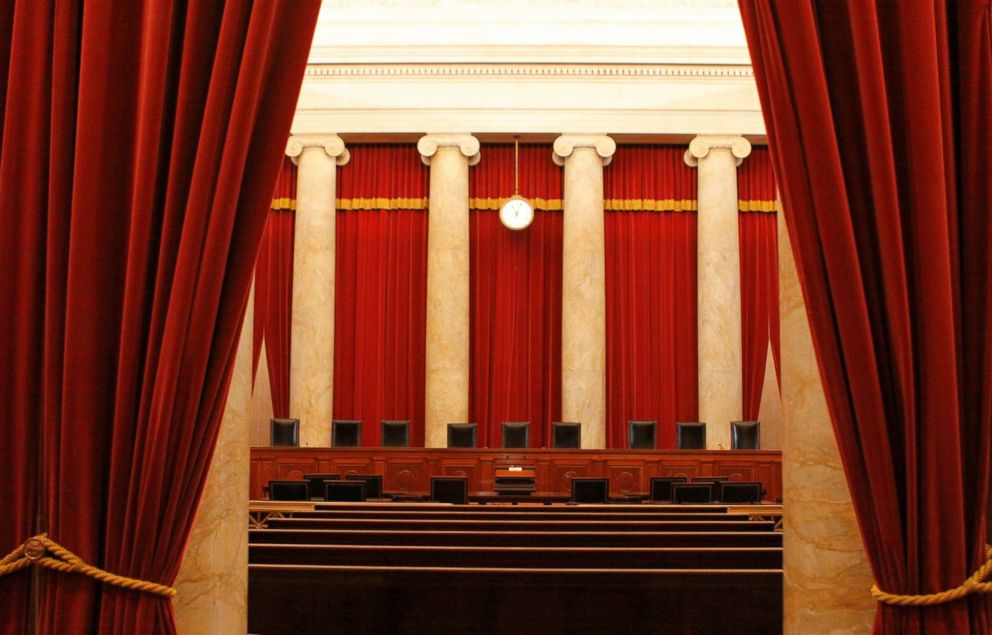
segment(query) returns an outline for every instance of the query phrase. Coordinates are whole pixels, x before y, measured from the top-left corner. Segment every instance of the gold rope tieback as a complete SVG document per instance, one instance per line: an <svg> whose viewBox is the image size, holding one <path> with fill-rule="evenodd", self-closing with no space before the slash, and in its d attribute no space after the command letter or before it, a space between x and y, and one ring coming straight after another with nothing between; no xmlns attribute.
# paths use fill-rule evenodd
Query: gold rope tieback
<svg viewBox="0 0 992 635"><path fill-rule="evenodd" d="M937 593L917 595L903 595L887 593L879 589L877 585L872 585L871 592L876 601L897 606L931 606L951 602L975 593L992 593L992 583L985 581L992 572L992 548L986 546L986 562L958 587Z"/></svg>
<svg viewBox="0 0 992 635"><path fill-rule="evenodd" d="M40 534L31 538L0 560L0 578L30 566L35 565L62 572L83 574L110 585L132 590L142 591L169 598L174 597L177 593L175 588L155 583L117 575L88 564L72 552L52 540L45 534Z"/></svg>

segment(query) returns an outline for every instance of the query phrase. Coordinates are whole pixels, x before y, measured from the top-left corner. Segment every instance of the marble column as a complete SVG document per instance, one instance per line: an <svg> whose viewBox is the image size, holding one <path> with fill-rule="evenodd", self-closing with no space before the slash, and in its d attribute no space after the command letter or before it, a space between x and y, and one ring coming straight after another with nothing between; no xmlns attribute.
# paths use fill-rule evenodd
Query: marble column
<svg viewBox="0 0 992 635"><path fill-rule="evenodd" d="M739 251L737 179L736 168L751 152L751 145L745 138L737 136L696 136L685 153L686 164L697 168L698 187L697 260L699 419L707 423L707 449L730 449L730 421L741 420L743 409L740 274Z"/></svg>
<svg viewBox="0 0 992 635"><path fill-rule="evenodd" d="M220 430L201 500L175 585L178 591L174 604L178 633L196 635L225 635L231 633L245 633L247 629L247 560L250 447L250 419L254 293L249 298L238 346L234 368Z"/></svg>
<svg viewBox="0 0 992 635"><path fill-rule="evenodd" d="M583 448L606 448L606 398L605 249L603 170L609 164L616 149L614 139L604 135L565 134L556 139L553 146L553 158L556 164L564 167L562 313L562 420L582 422L581 444Z"/></svg>
<svg viewBox="0 0 992 635"><path fill-rule="evenodd" d="M871 632L875 604L868 591L873 581L863 548L823 392L795 262L784 223L779 222L779 271L782 357L782 395L785 421L783 439L784 537L784 632L788 634L829 633L840 635Z"/></svg>
<svg viewBox="0 0 992 635"><path fill-rule="evenodd" d="M350 156L342 140L336 135L315 137L290 137L285 153L298 165L297 207L295 220L291 336L290 389L290 416L300 420L300 446L330 446L330 426L333 414L334 306L335 290L336 167L347 164Z"/></svg>
<svg viewBox="0 0 992 635"><path fill-rule="evenodd" d="M470 265L468 168L479 161L480 143L475 137L465 134L428 134L419 140L417 146L424 163L430 167L426 326L425 443L427 447L446 447L447 423L468 421L470 333L469 329Z"/></svg>

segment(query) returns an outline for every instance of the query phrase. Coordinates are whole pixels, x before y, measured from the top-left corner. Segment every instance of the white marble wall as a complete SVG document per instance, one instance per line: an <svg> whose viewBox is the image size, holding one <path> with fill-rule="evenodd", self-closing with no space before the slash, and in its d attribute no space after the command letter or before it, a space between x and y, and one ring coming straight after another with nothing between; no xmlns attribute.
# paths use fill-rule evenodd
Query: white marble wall
<svg viewBox="0 0 992 635"><path fill-rule="evenodd" d="M174 604L178 632L184 635L227 635L233 633L245 633L247 629L247 561L250 437L250 417L253 325L253 292L249 299L240 337L233 374L218 439L191 534L175 585L178 592Z"/></svg>
<svg viewBox="0 0 992 635"><path fill-rule="evenodd" d="M690 144L685 156L686 163L698 169L697 251L699 417L707 426L707 449L730 449L730 422L741 419L743 409L740 276L737 181L736 167L750 152L750 143L742 137L697 136Z"/></svg>
<svg viewBox="0 0 992 635"><path fill-rule="evenodd" d="M336 166L346 164L350 157L341 139L334 134L316 137L291 137L285 152L298 164L297 209L295 218L290 379L290 416L300 420L300 446L329 446L333 404L336 194Z"/></svg>
<svg viewBox="0 0 992 635"><path fill-rule="evenodd" d="M427 447L446 447L447 423L468 421L470 330L470 273L468 168L479 161L480 142L471 135L430 134L421 138L417 144L424 163L430 166L429 214L427 268L425 414L425 443Z"/></svg>
<svg viewBox="0 0 992 635"><path fill-rule="evenodd" d="M581 443L583 448L606 448L606 344L605 321L605 238L603 169L612 159L617 146L611 137L603 135L566 135L559 136L554 143L554 161L564 168L562 315L562 419L582 423Z"/></svg>

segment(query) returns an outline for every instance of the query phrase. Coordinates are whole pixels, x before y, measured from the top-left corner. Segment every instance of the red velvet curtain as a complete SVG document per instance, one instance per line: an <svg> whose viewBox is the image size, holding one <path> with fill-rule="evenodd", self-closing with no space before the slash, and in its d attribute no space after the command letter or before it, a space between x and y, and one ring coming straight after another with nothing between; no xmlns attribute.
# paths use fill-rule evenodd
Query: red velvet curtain
<svg viewBox="0 0 992 635"><path fill-rule="evenodd" d="M362 420L362 445L379 446L381 419L407 419L411 421L410 444L424 446L425 381L427 204L429 173L414 145L385 145L355 144L350 147L351 161L338 170L338 206L336 232L335 330L334 361L334 418Z"/></svg>
<svg viewBox="0 0 992 635"><path fill-rule="evenodd" d="M469 419L477 423L479 444L486 447L501 447L501 421L530 421L530 446L535 447L550 446L550 422L561 418L561 401L562 169L553 164L551 144L526 144L519 147L519 192L535 207L535 217L529 228L518 231L508 229L501 224L498 211L502 200L514 194L514 146L504 144L486 144L481 151L482 161L469 171L471 275L470 306L471 321Z"/></svg>
<svg viewBox="0 0 992 635"><path fill-rule="evenodd" d="M618 146L612 162L604 171L606 263L607 399L607 448L627 447L627 420L658 420L657 448L672 448L675 444L675 421L694 421L698 418L696 250L696 174L683 161L684 147L652 146Z"/></svg>
<svg viewBox="0 0 992 635"><path fill-rule="evenodd" d="M296 190L296 167L289 158L284 157L259 250L255 268L255 282L253 336L253 387L263 343L268 368L274 417L286 418L290 416L289 407L293 266Z"/></svg>
<svg viewBox="0 0 992 635"><path fill-rule="evenodd" d="M958 586L984 561L992 415L992 242L992 181L987 153L992 144L992 24L989 0L956 3L844 1L770 3L764 0L742 0L740 4L827 400L869 559L880 589L901 594L931 593ZM927 608L879 607L874 628L879 633L988 633L992 628L987 595Z"/></svg>
<svg viewBox="0 0 992 635"><path fill-rule="evenodd" d="M740 256L743 393L743 417L747 420L758 420L765 375L768 351L771 347L777 377L780 377L779 352L780 348L778 278L778 252L776 200L776 186L769 151L764 147L755 147L738 169L739 229Z"/></svg>
<svg viewBox="0 0 992 635"><path fill-rule="evenodd" d="M257 250L300 85L319 3L172 2L114 3L30 0L3 4L0 13L0 92L3 121L0 156L0 407L4 423L0 476L5 511L0 516L0 552L7 552L40 530L90 563L122 575L170 584L177 573L217 436ZM83 576L41 570L36 627L28 623L31 572L0 579L0 633L174 633L171 601L158 596L110 587Z"/></svg>

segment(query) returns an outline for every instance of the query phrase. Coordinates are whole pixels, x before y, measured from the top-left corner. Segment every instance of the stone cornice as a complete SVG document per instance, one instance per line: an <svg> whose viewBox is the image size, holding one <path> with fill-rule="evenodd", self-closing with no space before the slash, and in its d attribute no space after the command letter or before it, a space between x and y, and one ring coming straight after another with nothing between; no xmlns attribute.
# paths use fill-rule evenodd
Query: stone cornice
<svg viewBox="0 0 992 635"><path fill-rule="evenodd" d="M457 147L468 160L469 165L476 165L480 159L480 143L477 138L469 134L441 134L431 133L420 138L417 144L417 148L425 165L430 165L430 161L440 147Z"/></svg>
<svg viewBox="0 0 992 635"><path fill-rule="evenodd" d="M612 138L606 135L572 134L563 134L554 141L553 148L553 160L557 166L564 166L566 157L571 156L575 148L585 147L594 148L602 160L604 166L608 166L616 149L616 143Z"/></svg>
<svg viewBox="0 0 992 635"><path fill-rule="evenodd" d="M742 162L751 152L751 143L742 136L727 136L701 135L694 138L690 143L684 155L685 163L691 167L697 167L700 160L708 156L711 150L718 149L728 150L735 159L735 163L739 166Z"/></svg>
<svg viewBox="0 0 992 635"><path fill-rule="evenodd" d="M299 157L306 148L322 148L327 156L335 160L336 165L341 166L346 165L350 159L350 154L345 145L344 141L337 135L301 136L290 136L284 153L291 158L294 164L298 164Z"/></svg>
<svg viewBox="0 0 992 635"><path fill-rule="evenodd" d="M304 77L310 79L345 77L478 77L501 76L524 77L644 77L648 78L669 77L674 78L739 79L752 80L754 75L750 65L659 64L525 64L509 63L503 64L460 63L456 64L308 64Z"/></svg>

